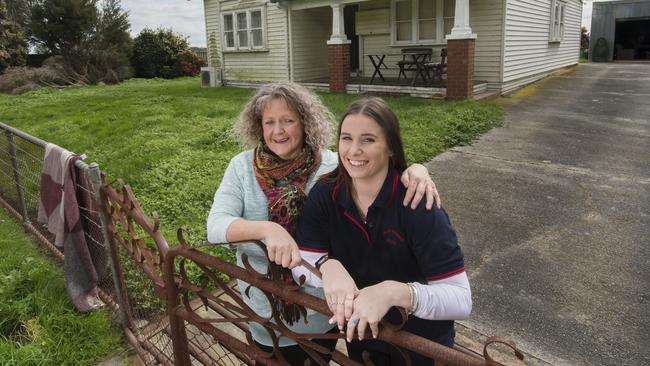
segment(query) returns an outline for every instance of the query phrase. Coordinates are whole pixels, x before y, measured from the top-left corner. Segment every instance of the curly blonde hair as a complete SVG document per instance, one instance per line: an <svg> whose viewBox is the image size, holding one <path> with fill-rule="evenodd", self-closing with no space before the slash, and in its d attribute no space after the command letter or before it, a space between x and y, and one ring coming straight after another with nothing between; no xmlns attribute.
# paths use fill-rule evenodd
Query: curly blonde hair
<svg viewBox="0 0 650 366"><path fill-rule="evenodd" d="M262 86L244 108L233 127L233 133L244 146L256 147L263 139L262 124L262 114L269 102L277 98L282 98L292 110L298 114L304 127L305 142L310 146L319 150L325 149L330 145L334 116L323 104L319 97L301 85L290 82L277 82Z"/></svg>

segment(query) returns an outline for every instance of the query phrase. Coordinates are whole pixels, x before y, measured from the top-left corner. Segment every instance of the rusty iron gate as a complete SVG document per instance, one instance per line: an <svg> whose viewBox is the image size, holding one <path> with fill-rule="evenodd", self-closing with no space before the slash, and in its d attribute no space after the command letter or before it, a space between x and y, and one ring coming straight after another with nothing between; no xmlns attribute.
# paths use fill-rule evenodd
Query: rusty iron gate
<svg viewBox="0 0 650 366"><path fill-rule="evenodd" d="M249 322L257 322L272 334L281 334L293 339L322 366L330 356L333 364L360 365L346 356L344 348L339 347L331 354L312 340L343 336L338 334L297 334L284 327L277 312L267 319L256 315L243 301L234 281L240 279L263 291L270 301L286 300L324 314L330 314L325 301L301 292L298 287L289 287L248 266L239 267L205 252L209 245L189 246L184 237L184 229L178 229L177 245L171 246L160 230L160 219L155 213L145 214L130 186L120 179L108 182L97 164L76 161L77 174L86 175L92 183L93 204L80 208L91 254L103 257L95 262L106 267L99 283L99 295L121 324L126 338L146 365L252 365L256 362L269 365L287 364L278 351L267 353L255 346L249 330ZM0 164L3 168L0 177L0 203L59 260L65 256L53 243L53 237L43 226L36 223L39 194L39 181L46 142L1 123L0 130L5 131L5 139L0 139ZM502 343L513 349L518 358L524 357L510 340L493 336L484 343L483 355L446 347L402 330L393 324L382 323L379 338L395 346L404 356L406 364L410 362L407 351L416 352L436 361L436 365L496 365L488 353L487 347L493 343ZM102 242L92 239L102 237Z"/></svg>

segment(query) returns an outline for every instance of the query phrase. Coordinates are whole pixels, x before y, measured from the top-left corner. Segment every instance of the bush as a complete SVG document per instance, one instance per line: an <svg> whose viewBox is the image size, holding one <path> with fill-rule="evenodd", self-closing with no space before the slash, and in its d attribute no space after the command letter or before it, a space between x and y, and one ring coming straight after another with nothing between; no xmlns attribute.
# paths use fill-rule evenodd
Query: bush
<svg viewBox="0 0 650 366"><path fill-rule="evenodd" d="M131 59L135 72L136 77L151 78L158 77L171 78L176 77L176 62L180 54L189 49L187 41L184 37L174 33L169 29L164 29L160 28L156 30L146 28L134 39L133 50L133 55Z"/></svg>
<svg viewBox="0 0 650 366"><path fill-rule="evenodd" d="M195 53L188 49L183 51L177 55L174 65L174 77L189 76L193 76L198 75L202 66L205 66L205 62Z"/></svg>

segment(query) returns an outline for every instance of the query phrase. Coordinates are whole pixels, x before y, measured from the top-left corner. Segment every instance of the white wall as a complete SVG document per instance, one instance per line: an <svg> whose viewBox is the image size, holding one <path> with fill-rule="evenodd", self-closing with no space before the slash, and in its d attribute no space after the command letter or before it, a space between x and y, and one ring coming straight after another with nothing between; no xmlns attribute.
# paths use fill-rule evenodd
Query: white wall
<svg viewBox="0 0 650 366"><path fill-rule="evenodd" d="M475 47L475 80L486 81L491 85L500 86L501 76L503 23L504 11L504 0L485 0L481 1L470 1L470 25L473 31L477 36Z"/></svg>
<svg viewBox="0 0 650 366"><path fill-rule="evenodd" d="M568 66L577 64L579 60L580 34L582 4L580 0L566 0L566 7L564 40L558 43L549 43L551 0L506 0L506 29L503 79L504 83L502 91L506 92L540 78L557 69Z"/></svg>
<svg viewBox="0 0 650 366"><path fill-rule="evenodd" d="M327 79L329 75L327 41L330 37L332 29L331 21L332 19L332 10L330 6L310 9L290 11L291 27L293 67L293 80L298 82L303 81L313 81L319 79Z"/></svg>
<svg viewBox="0 0 650 366"><path fill-rule="evenodd" d="M286 10L275 4L269 3L265 0L258 1L232 0L221 1L215 0L204 0L206 21L206 32L209 38L210 32L216 32L220 51L222 50L221 36L219 27L220 21L219 11L228 11L262 6L266 8L266 27L267 49L263 51L230 51L222 52L222 64L225 70L225 80L260 81L277 81L289 79L289 71L287 48L288 34Z"/></svg>

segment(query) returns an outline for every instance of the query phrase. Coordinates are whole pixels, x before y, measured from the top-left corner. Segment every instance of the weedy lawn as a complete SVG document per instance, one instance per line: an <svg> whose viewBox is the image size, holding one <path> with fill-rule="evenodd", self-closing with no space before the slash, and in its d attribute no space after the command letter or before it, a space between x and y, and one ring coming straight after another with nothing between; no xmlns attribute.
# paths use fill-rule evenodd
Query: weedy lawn
<svg viewBox="0 0 650 366"><path fill-rule="evenodd" d="M93 365L106 354L124 348L119 331L113 325L109 314L105 309L87 314L81 314L75 311L67 295L62 268L44 257L36 248L20 227L4 210L0 208L0 299L0 365Z"/></svg>
<svg viewBox="0 0 650 366"><path fill-rule="evenodd" d="M69 87L61 90L44 89L18 96L0 95L0 121L78 153L88 154L88 161L96 161L112 178L122 177L131 185L146 211L156 211L160 215L165 236L173 243L177 227L187 224L192 232L190 242L203 242L205 238L205 222L214 192L231 157L242 150L230 134L230 128L254 90L235 88L201 88L199 78L183 78L172 80L148 80L136 79L112 86ZM470 143L481 134L502 123L503 117L502 109L494 103L469 101L455 102L434 101L407 97L385 97L400 118L408 163L425 162L449 147ZM360 96L320 93L324 102L336 115L340 115L348 104Z"/></svg>

